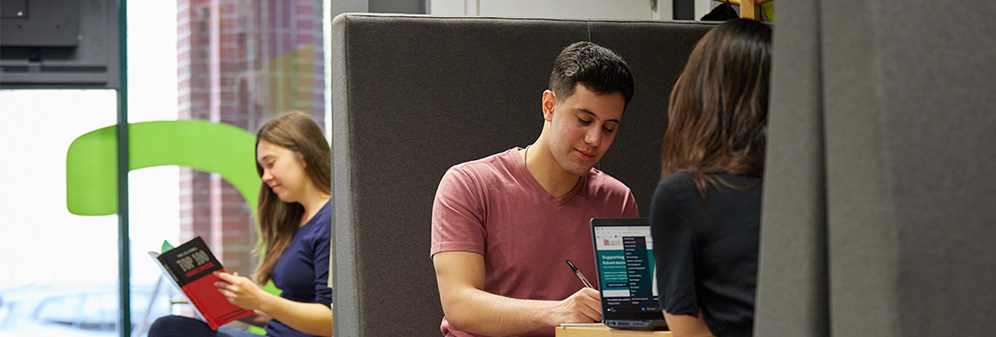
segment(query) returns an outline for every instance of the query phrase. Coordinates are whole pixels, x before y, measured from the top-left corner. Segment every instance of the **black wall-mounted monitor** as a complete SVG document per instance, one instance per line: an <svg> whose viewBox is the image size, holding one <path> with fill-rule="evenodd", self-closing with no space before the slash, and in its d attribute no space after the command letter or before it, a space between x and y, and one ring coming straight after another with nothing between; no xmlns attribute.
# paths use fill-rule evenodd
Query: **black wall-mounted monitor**
<svg viewBox="0 0 996 337"><path fill-rule="evenodd" d="M120 87L117 0L0 0L0 88L8 89L19 88L105 88L116 89Z"/></svg>

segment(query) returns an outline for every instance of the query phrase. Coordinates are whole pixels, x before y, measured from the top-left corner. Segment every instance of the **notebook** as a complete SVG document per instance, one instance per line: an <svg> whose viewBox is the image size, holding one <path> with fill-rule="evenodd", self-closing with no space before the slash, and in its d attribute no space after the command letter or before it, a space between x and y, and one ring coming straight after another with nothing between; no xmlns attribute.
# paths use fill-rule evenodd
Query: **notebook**
<svg viewBox="0 0 996 337"><path fill-rule="evenodd" d="M590 221L595 254L601 300L603 323L611 328L645 330L662 330L667 328L658 299L655 264L649 218L595 218Z"/></svg>

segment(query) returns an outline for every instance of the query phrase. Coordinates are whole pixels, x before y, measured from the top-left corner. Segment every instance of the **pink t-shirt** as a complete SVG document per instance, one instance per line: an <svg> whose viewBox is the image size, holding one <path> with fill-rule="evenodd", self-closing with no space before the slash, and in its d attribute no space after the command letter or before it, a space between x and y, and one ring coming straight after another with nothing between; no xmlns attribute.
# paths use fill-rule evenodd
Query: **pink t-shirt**
<svg viewBox="0 0 996 337"><path fill-rule="evenodd" d="M638 210L630 189L619 181L596 169L582 177L574 189L560 199L553 198L526 169L517 147L504 152L451 167L443 177L437 190L433 207L431 256L441 252L464 251L483 254L486 269L485 292L518 299L562 300L583 287L564 260L569 258L593 284L597 279L589 221L593 218L620 217L638 217ZM478 336L470 333L452 330L444 316L440 327L445 336ZM523 336L553 336L555 331L550 327Z"/></svg>

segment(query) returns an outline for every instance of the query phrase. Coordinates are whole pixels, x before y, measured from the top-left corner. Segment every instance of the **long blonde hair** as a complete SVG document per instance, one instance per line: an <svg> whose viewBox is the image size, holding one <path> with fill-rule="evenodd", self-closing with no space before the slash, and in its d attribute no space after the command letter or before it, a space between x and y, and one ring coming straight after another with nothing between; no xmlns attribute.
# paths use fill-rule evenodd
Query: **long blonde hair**
<svg viewBox="0 0 996 337"><path fill-rule="evenodd" d="M293 151L305 164L305 173L316 188L325 193L331 193L330 169L331 163L331 149L322 131L309 115L299 111L294 111L282 115L264 124L256 134L256 149L261 139ZM299 226L304 210L301 204L284 202L263 182L259 192L257 220L260 238L253 251L254 256L264 252L260 257L258 265L254 273L254 280L261 285L267 283L270 279L273 268L278 259L288 246L293 235ZM257 172L262 178L264 168L257 162Z"/></svg>

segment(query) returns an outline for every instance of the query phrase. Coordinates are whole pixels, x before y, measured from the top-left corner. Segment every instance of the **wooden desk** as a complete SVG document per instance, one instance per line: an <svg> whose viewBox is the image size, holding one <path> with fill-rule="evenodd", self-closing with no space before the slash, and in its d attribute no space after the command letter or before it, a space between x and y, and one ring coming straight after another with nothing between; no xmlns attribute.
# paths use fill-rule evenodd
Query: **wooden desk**
<svg viewBox="0 0 996 337"><path fill-rule="evenodd" d="M640 331L628 330L612 329L602 324L571 324L555 328L555 337L592 337L613 336L636 337L644 336L649 337L672 336L671 331Z"/></svg>

